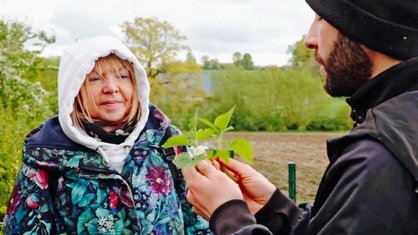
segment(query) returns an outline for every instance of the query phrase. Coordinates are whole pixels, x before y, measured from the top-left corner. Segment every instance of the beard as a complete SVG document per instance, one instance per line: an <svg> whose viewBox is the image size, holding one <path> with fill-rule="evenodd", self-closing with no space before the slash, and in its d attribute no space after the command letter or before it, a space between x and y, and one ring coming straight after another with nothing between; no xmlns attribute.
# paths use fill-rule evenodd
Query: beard
<svg viewBox="0 0 418 235"><path fill-rule="evenodd" d="M371 77L372 63L367 53L361 44L353 41L341 34L339 34L334 46L334 47L326 61L315 52L315 58L317 62L324 66L326 72L326 76L324 84L324 88L328 94L334 97L343 96L351 96L365 83L372 78Z"/></svg>

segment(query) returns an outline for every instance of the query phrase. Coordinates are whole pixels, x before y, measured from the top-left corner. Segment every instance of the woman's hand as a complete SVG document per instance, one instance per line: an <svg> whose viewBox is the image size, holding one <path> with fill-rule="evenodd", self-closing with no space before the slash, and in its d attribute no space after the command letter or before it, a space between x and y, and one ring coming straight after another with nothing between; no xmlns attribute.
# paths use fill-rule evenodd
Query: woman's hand
<svg viewBox="0 0 418 235"><path fill-rule="evenodd" d="M181 170L188 185L187 199L193 206L196 213L208 220L216 209L225 202L235 199L243 199L243 196L238 185L234 181L221 171L208 160L204 160L194 167Z"/></svg>
<svg viewBox="0 0 418 235"><path fill-rule="evenodd" d="M229 200L238 199L244 199L249 206L251 212L254 214L265 205L276 189L277 188L262 175L245 163L231 159L229 165L222 161L211 163L209 160L203 161L193 168L181 169L189 188L187 199L194 207L195 212L201 215L207 220L218 207ZM219 169L226 169L235 176L233 180L220 170Z"/></svg>

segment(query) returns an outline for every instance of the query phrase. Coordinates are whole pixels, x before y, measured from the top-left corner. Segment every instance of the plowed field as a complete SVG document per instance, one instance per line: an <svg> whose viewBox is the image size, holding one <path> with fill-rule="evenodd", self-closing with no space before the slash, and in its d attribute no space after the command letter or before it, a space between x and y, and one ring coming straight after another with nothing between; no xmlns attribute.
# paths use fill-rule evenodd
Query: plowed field
<svg viewBox="0 0 418 235"><path fill-rule="evenodd" d="M288 195L288 163L293 161L296 165L296 200L298 203L307 202L313 202L320 181L328 163L328 158L326 154L326 140L331 138L340 137L344 133L251 133L228 133L224 139L245 138L252 144L254 151L254 162L253 167L265 176L284 192Z"/></svg>

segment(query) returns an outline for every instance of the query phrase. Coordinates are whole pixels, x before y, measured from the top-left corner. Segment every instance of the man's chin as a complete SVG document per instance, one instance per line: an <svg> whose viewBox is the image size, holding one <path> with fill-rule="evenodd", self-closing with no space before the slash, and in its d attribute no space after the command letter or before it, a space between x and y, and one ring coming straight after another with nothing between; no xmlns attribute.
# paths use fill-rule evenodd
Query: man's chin
<svg viewBox="0 0 418 235"><path fill-rule="evenodd" d="M325 80L323 84L323 87L327 94L328 94L332 97L340 97L340 95L336 93L339 93L337 92L336 91L331 84L330 85L328 79L330 78L325 78Z"/></svg>
<svg viewBox="0 0 418 235"><path fill-rule="evenodd" d="M346 90L336 89L330 86L325 83L324 84L323 86L325 91L332 97L348 97L352 96L353 93Z"/></svg>
<svg viewBox="0 0 418 235"><path fill-rule="evenodd" d="M327 87L325 83L324 83L323 87L327 94L328 94L332 97L337 97L329 87Z"/></svg>

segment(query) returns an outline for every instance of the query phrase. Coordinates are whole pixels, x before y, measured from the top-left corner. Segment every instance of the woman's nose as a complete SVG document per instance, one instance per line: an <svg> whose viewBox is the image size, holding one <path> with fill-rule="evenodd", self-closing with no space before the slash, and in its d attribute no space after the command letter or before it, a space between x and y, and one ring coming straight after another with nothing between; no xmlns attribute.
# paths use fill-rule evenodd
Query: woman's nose
<svg viewBox="0 0 418 235"><path fill-rule="evenodd" d="M106 79L105 86L104 84L103 91L105 93L117 93L119 91L119 87L117 83L114 79Z"/></svg>

